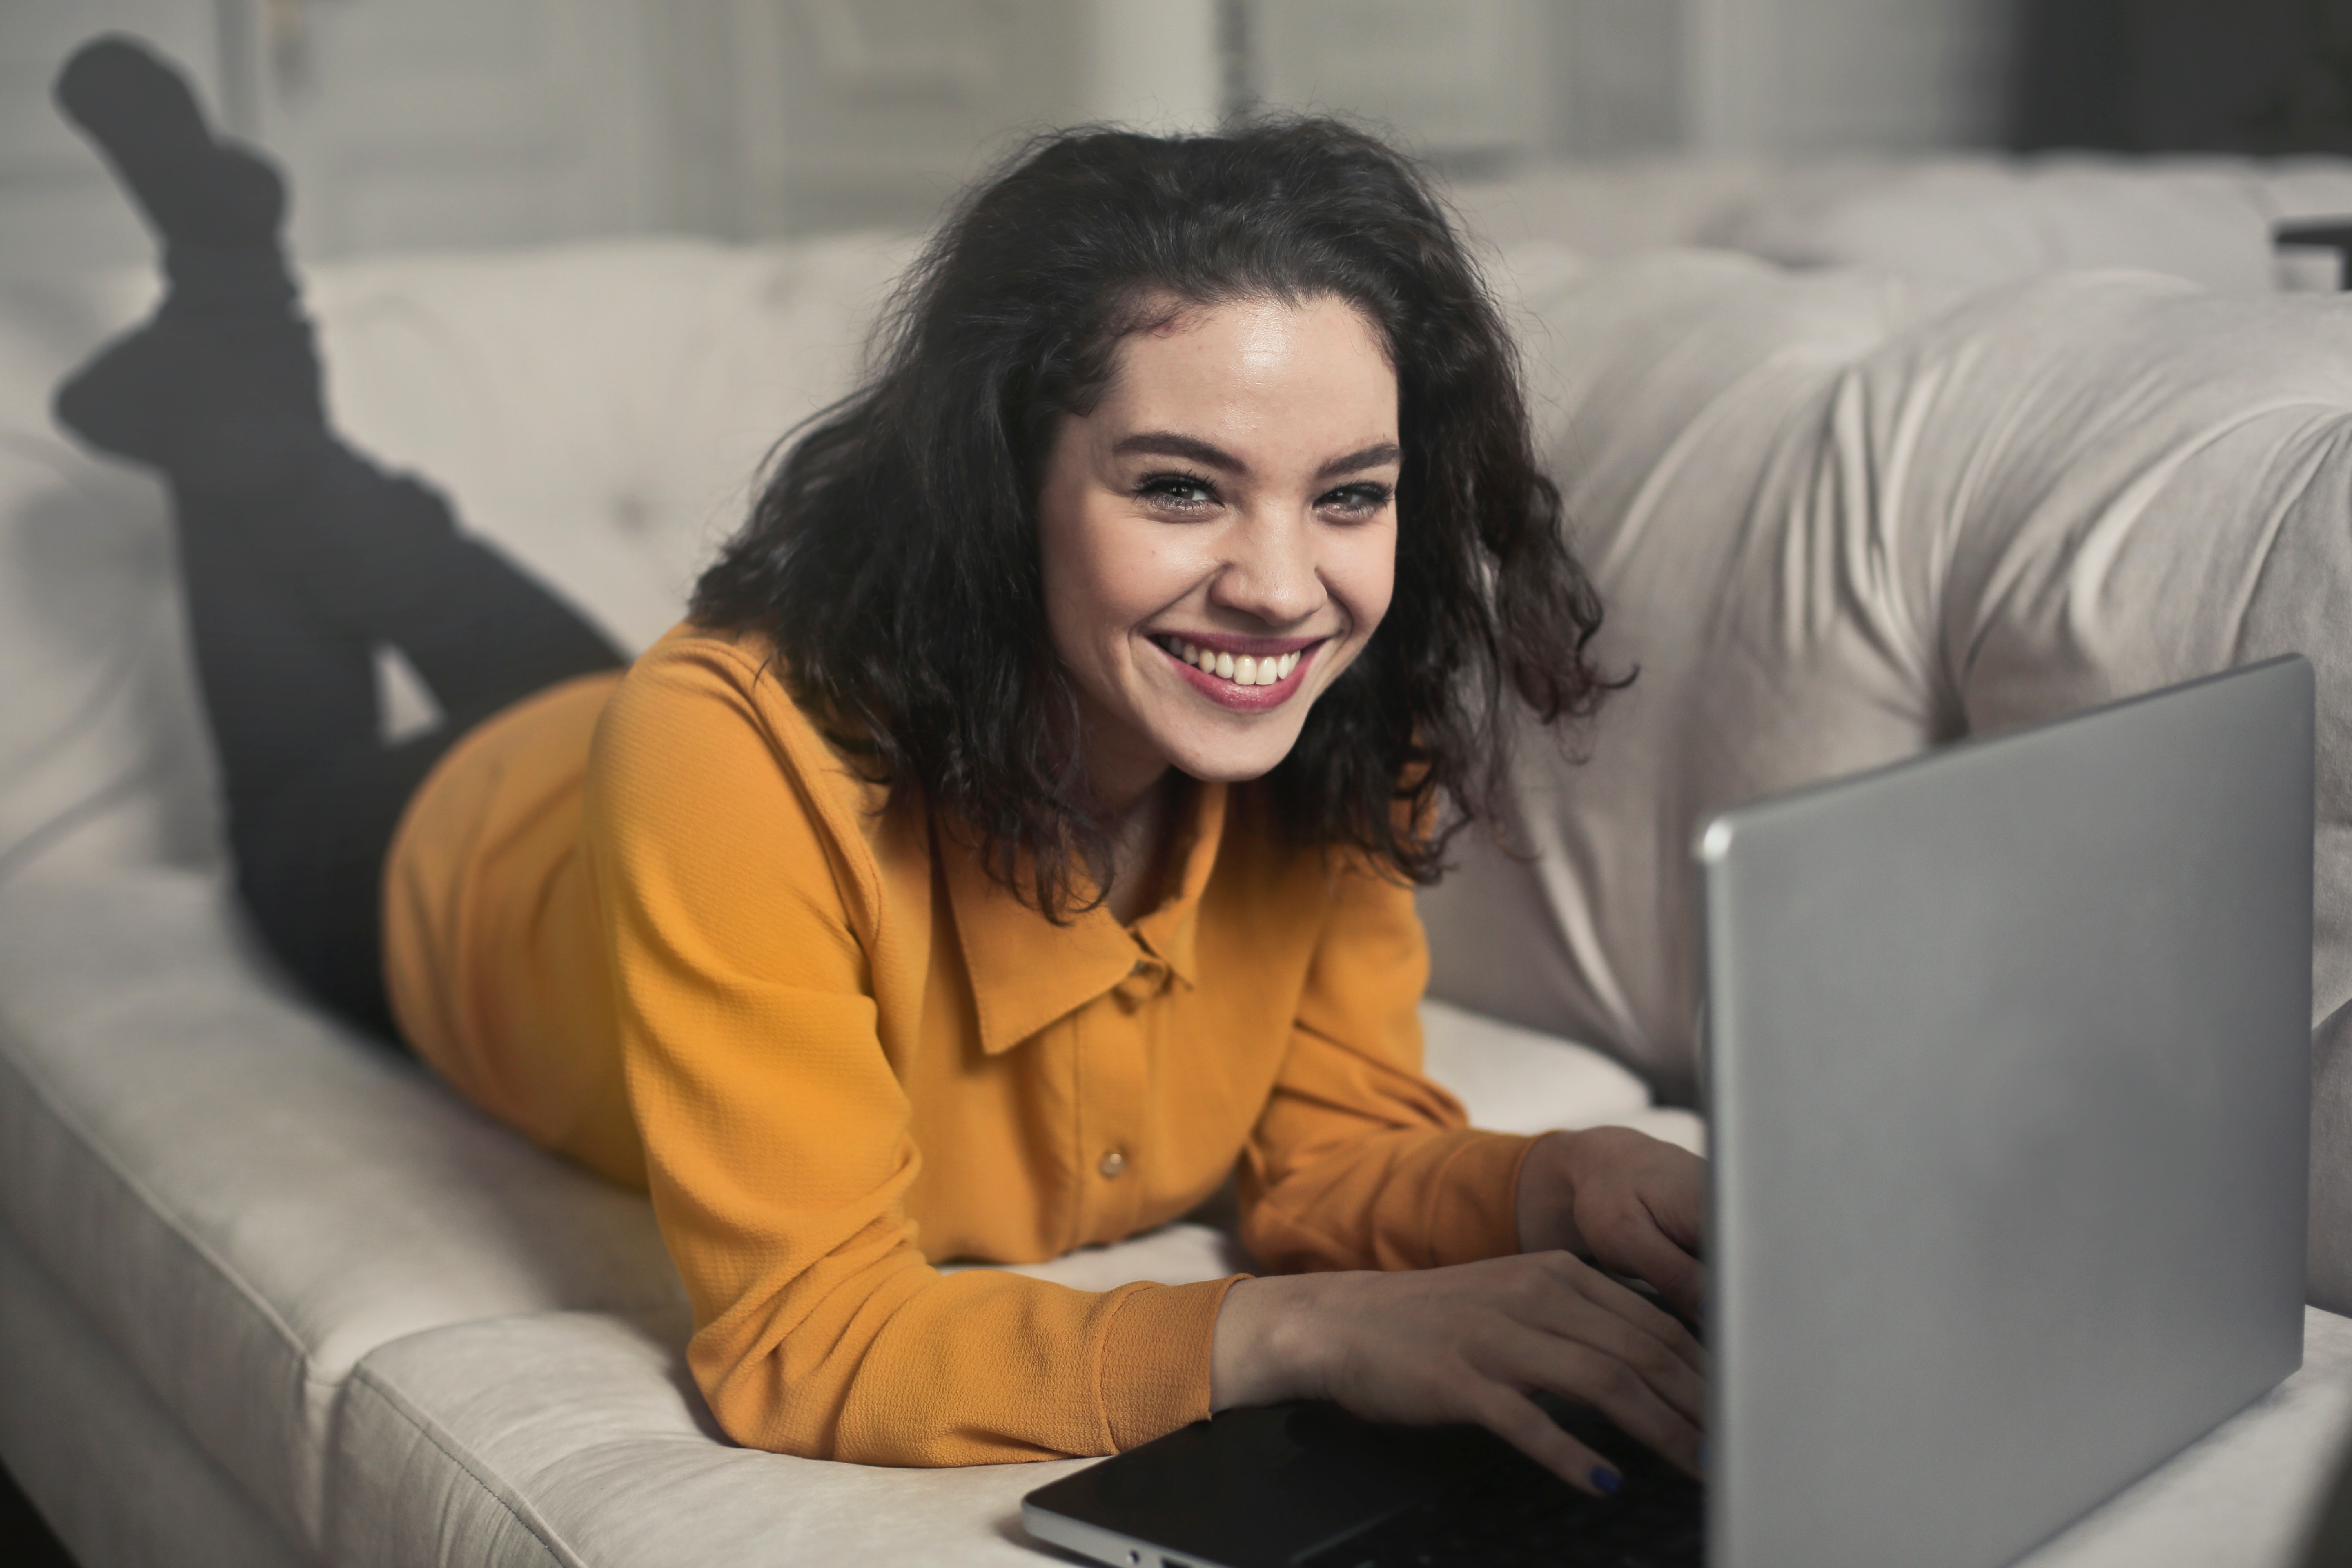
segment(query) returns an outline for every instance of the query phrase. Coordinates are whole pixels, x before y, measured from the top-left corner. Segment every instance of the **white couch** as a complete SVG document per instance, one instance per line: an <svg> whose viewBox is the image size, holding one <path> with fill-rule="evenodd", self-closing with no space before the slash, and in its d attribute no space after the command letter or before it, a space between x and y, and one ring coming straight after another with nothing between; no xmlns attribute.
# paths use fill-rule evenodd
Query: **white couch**
<svg viewBox="0 0 2352 1568"><path fill-rule="evenodd" d="M1013 1522L1018 1497L1066 1466L888 1472L746 1452L721 1441L683 1372L685 1310L645 1203L522 1145L398 1058L354 1041L292 998L240 931L220 881L206 760L178 636L160 499L151 483L78 457L48 429L46 389L104 330L138 313L142 284L16 288L0 305L0 1454L85 1564L1039 1561ZM1515 826L1547 854L1532 864L1480 853L1426 904L1441 968L1431 1062L1493 1126L1631 1121L1696 1142L1696 1121L1648 1100L1688 1089L1690 981L1677 866L1692 822L1710 805L2292 644L2315 658L2325 705L2322 994L2331 1014L2352 989L2346 680L2335 617L2352 563L2336 430L2352 403L2352 314L2326 300L2231 299L2147 278L2080 278L1959 300L1948 287L1684 251L1592 267L1549 241L1507 254L1550 447L1612 615L1602 652L1643 667L1573 768L1529 748ZM662 241L343 266L312 279L341 423L366 445L446 484L467 516L635 644L667 626L698 559L740 512L760 454L854 373L860 327L905 242L857 237L760 249ZM2308 1485L2352 1415L2352 1344L2315 1314L2315 1365L2273 1405L2274 1481ZM2252 1487L2238 1512L2158 1500L2061 1562L2130 1561L2194 1528L2273 1561L2300 1526ZM1081 1285L1222 1272L1231 1243L1194 1224L1035 1269ZM2317 1214L2341 1228L2352 1136L2325 1055ZM2315 1282L2352 1305L2342 1258L2321 1245ZM1481 1015L1592 1041L1607 1057Z"/></svg>

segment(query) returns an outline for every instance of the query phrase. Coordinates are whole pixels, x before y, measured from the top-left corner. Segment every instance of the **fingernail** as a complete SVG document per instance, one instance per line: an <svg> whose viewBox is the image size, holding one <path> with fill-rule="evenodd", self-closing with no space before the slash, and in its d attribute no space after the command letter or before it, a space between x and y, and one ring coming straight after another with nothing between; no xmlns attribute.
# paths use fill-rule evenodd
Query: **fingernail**
<svg viewBox="0 0 2352 1568"><path fill-rule="evenodd" d="M1696 1448L1696 1463L1702 1472L1710 1471L1709 1451L1706 1442L1701 1442Z"/></svg>
<svg viewBox="0 0 2352 1568"><path fill-rule="evenodd" d="M1596 1489L1605 1496L1613 1496L1622 1489L1622 1479L1619 1472L1606 1466L1599 1466L1592 1470L1590 1479Z"/></svg>

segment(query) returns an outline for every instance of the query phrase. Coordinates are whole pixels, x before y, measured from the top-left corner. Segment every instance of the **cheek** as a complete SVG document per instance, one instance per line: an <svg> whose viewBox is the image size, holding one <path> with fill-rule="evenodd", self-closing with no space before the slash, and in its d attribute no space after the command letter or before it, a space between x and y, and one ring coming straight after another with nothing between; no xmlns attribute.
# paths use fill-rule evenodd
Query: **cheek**
<svg viewBox="0 0 2352 1568"><path fill-rule="evenodd" d="M1343 544L1328 558L1326 583L1348 611L1358 639L1368 638L1387 612L1392 599L1395 576L1395 530L1391 526L1343 536Z"/></svg>
<svg viewBox="0 0 2352 1568"><path fill-rule="evenodd" d="M1073 618L1083 618L1094 641L1107 645L1122 639L1182 598L1191 585L1207 574L1195 535L1139 521L1108 508L1084 533L1064 564L1064 574Z"/></svg>
<svg viewBox="0 0 2352 1568"><path fill-rule="evenodd" d="M1162 607L1163 579L1169 574L1163 551L1113 506L1089 505L1097 499L1089 497L1040 521L1041 574L1046 596L1048 630L1058 657L1083 679L1110 658L1135 626Z"/></svg>

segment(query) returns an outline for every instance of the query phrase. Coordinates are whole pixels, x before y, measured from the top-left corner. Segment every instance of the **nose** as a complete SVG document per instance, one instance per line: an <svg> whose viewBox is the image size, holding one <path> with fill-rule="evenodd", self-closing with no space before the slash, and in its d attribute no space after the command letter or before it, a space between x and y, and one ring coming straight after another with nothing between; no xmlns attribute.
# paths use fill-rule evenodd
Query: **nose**
<svg viewBox="0 0 2352 1568"><path fill-rule="evenodd" d="M1328 595L1315 556L1311 526L1304 517L1258 512L1244 517L1229 532L1223 564L1211 587L1211 600L1221 607L1240 612L1275 627L1296 625L1322 606Z"/></svg>

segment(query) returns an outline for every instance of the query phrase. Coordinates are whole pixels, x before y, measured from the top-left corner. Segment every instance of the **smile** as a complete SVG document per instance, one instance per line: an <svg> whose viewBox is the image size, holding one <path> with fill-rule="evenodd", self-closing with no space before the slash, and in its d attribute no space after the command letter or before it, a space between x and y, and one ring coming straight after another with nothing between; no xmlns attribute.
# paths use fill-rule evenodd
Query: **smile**
<svg viewBox="0 0 2352 1568"><path fill-rule="evenodd" d="M1244 687L1275 685L1292 675L1306 648L1255 657L1246 652L1237 657L1230 652L1204 647L1180 637L1160 635L1152 640L1180 660L1214 678Z"/></svg>
<svg viewBox="0 0 2352 1568"><path fill-rule="evenodd" d="M1301 646L1254 654L1208 647L1174 635L1157 635L1150 639L1182 668L1192 686L1224 707L1255 711L1278 705L1297 689L1297 675L1302 664L1307 663L1321 639Z"/></svg>

